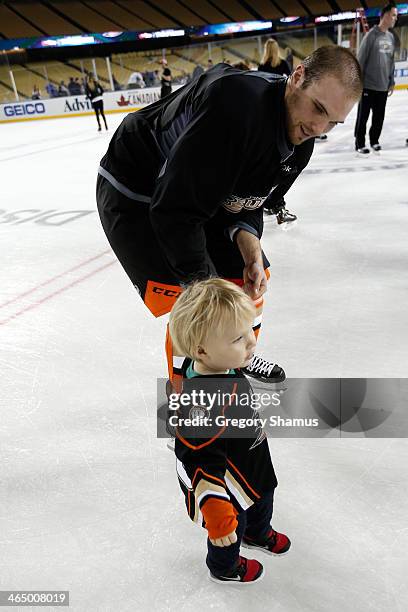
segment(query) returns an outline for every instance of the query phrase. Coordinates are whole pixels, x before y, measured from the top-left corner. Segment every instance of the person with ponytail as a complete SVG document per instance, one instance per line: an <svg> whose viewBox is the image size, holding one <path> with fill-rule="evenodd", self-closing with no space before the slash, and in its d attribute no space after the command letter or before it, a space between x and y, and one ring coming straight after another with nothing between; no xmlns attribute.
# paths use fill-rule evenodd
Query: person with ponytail
<svg viewBox="0 0 408 612"><path fill-rule="evenodd" d="M87 97L90 101L93 109L95 113L98 125L98 131L101 131L101 125L99 115L101 115L103 119L106 130L108 130L105 114L104 115L103 96L104 90L97 80L95 80L92 76L88 76L86 80L85 89L85 93Z"/></svg>
<svg viewBox="0 0 408 612"><path fill-rule="evenodd" d="M261 63L259 64L258 71L267 72L281 76L290 76L291 70L287 62L280 57L278 42L275 39L271 38L266 41L264 47L264 51Z"/></svg>

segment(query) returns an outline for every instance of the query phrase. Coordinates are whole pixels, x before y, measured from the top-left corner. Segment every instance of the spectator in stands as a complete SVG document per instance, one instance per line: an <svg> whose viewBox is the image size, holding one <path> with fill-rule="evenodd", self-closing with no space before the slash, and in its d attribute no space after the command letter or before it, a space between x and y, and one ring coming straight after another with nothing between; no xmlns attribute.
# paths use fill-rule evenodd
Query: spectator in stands
<svg viewBox="0 0 408 612"><path fill-rule="evenodd" d="M163 98L172 93L172 74L170 69L166 66L163 70L161 80L161 90L160 97Z"/></svg>
<svg viewBox="0 0 408 612"><path fill-rule="evenodd" d="M147 87L153 87L155 83L155 75L153 71L149 70L147 70L145 74L145 75L144 79Z"/></svg>
<svg viewBox="0 0 408 612"><path fill-rule="evenodd" d="M45 89L47 93L50 98L58 97L58 91L54 84L50 82L48 82Z"/></svg>
<svg viewBox="0 0 408 612"><path fill-rule="evenodd" d="M271 38L266 41L264 47L264 51L261 63L258 68L259 71L267 72L283 76L290 76L291 71L287 62L280 58L279 50L279 46L276 40Z"/></svg>
<svg viewBox="0 0 408 612"><path fill-rule="evenodd" d="M106 119L104 112L103 101L103 95L104 91L102 87L97 80L95 80L92 76L88 76L86 83L86 95L91 102L93 108L95 113L98 125L98 131L101 131L101 125L99 115L101 115L103 119L105 126L106 130L108 130Z"/></svg>
<svg viewBox="0 0 408 612"><path fill-rule="evenodd" d="M179 83L182 85L189 83L191 79L191 75L189 74L184 70L183 70L181 75L179 78Z"/></svg>
<svg viewBox="0 0 408 612"><path fill-rule="evenodd" d="M290 47L286 47L285 50L285 59L291 71L293 70L293 53L291 48Z"/></svg>
<svg viewBox="0 0 408 612"><path fill-rule="evenodd" d="M34 84L32 92L32 97L31 95L32 100L38 100L41 98L41 94L37 84Z"/></svg>
<svg viewBox="0 0 408 612"><path fill-rule="evenodd" d="M58 90L58 96L61 97L67 96L69 95L69 91L63 80L62 80L59 85Z"/></svg>
<svg viewBox="0 0 408 612"><path fill-rule="evenodd" d="M159 86L161 82L160 79L160 75L159 70L155 70L154 73L154 86Z"/></svg>
<svg viewBox="0 0 408 612"><path fill-rule="evenodd" d="M120 84L115 77L116 76L112 74L112 79L115 92L116 91L121 90L121 86Z"/></svg>
<svg viewBox="0 0 408 612"><path fill-rule="evenodd" d="M135 70L130 76L128 80L128 86L130 89L134 89L145 88L146 86L141 73L136 71Z"/></svg>
<svg viewBox="0 0 408 612"><path fill-rule="evenodd" d="M76 87L75 85L74 78L70 76L69 81L67 86L69 93L69 95L75 95L75 91Z"/></svg>
<svg viewBox="0 0 408 612"><path fill-rule="evenodd" d="M203 67L199 64L197 64L194 69L192 75L192 80L198 79L200 75L204 73L204 71Z"/></svg>
<svg viewBox="0 0 408 612"><path fill-rule="evenodd" d="M81 82L79 81L79 77L75 77L74 81L75 89L75 95L80 95L85 93L86 89L86 80Z"/></svg>
<svg viewBox="0 0 408 612"><path fill-rule="evenodd" d="M244 71L250 70L250 66L248 64L243 61L240 61L233 64L233 67Z"/></svg>
<svg viewBox="0 0 408 612"><path fill-rule="evenodd" d="M211 69L212 68L214 64L213 65L213 61L212 59L208 59L207 64L207 70Z"/></svg>

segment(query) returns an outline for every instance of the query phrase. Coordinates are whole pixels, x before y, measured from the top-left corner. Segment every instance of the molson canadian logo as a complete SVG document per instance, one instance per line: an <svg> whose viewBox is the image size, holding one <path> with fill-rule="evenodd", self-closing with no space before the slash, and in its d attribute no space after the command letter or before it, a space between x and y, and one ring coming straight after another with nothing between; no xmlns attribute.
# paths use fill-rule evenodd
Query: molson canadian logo
<svg viewBox="0 0 408 612"><path fill-rule="evenodd" d="M123 92L117 100L116 98L116 103L119 107L147 105L159 100L160 96L160 89L153 89L145 90L141 89L131 91Z"/></svg>
<svg viewBox="0 0 408 612"><path fill-rule="evenodd" d="M128 106L130 104L130 100L126 100L124 96L122 94L118 102L117 100L117 105L120 106Z"/></svg>

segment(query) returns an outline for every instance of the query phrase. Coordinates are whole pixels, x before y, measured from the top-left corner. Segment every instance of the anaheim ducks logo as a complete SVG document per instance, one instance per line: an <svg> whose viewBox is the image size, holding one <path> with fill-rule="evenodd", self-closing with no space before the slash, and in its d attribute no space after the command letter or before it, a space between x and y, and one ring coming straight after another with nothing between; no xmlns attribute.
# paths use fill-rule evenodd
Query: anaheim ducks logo
<svg viewBox="0 0 408 612"><path fill-rule="evenodd" d="M197 419L201 420L208 416L207 408L204 406L197 405L193 405L189 412L189 418L192 419Z"/></svg>
<svg viewBox="0 0 408 612"><path fill-rule="evenodd" d="M263 203L266 200L267 196L259 196L241 197L234 195L232 195L225 200L222 205L226 210L232 213L239 213L243 209L249 210L253 210L259 208Z"/></svg>

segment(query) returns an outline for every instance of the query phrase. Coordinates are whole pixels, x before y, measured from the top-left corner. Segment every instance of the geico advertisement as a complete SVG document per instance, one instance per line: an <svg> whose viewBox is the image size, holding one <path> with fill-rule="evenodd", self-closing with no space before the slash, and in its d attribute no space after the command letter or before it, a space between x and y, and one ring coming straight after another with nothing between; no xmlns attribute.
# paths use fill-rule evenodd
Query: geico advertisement
<svg viewBox="0 0 408 612"><path fill-rule="evenodd" d="M56 117L64 117L75 116L92 113L93 111L90 100L84 95L79 95L50 99L9 102L0 104L0 122L11 121L21 121L33 119L40 119ZM106 92L103 96L104 107L107 112L123 112L135 110L157 101L160 96L160 88L145 88L147 89L130 90L126 90L111 92Z"/></svg>

